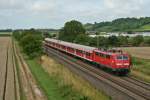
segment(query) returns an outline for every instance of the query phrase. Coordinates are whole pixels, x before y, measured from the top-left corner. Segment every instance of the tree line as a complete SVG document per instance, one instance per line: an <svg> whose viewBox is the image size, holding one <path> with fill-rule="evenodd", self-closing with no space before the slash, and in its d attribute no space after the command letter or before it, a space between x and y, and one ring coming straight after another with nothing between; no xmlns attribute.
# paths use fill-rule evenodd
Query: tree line
<svg viewBox="0 0 150 100"><path fill-rule="evenodd" d="M34 58L40 56L42 53L42 43L43 37L42 39L42 34L41 32L34 29L29 29L31 30L17 30L13 32L13 36L18 42L24 53L28 55L29 57L30 58Z"/></svg>
<svg viewBox="0 0 150 100"><path fill-rule="evenodd" d="M89 37L86 33L85 29L82 23L74 20L67 22L64 26L60 31L58 36L56 37L59 38L61 40L71 42L80 44L85 45L97 47L114 47L118 46L116 47L123 46L150 46L150 37L144 37L140 35L138 36L133 37L123 36L114 36L106 37L98 36L98 32L96 37Z"/></svg>
<svg viewBox="0 0 150 100"><path fill-rule="evenodd" d="M95 31L101 31L106 32L110 31L108 32L117 31L133 31L134 29L138 29L143 26L146 25L150 25L150 17L142 17L140 18L122 18L116 19L112 21L101 22L99 23L96 22L93 24L88 23L86 24L85 25L86 30ZM150 29L148 30L146 31L150 31ZM144 29L143 31L145 31Z"/></svg>
<svg viewBox="0 0 150 100"><path fill-rule="evenodd" d="M0 29L0 32L12 32L12 29Z"/></svg>
<svg viewBox="0 0 150 100"><path fill-rule="evenodd" d="M56 38L61 40L75 43L84 45L96 47L101 48L99 47L105 48L112 47L129 46L150 46L150 37L146 37L140 36L141 35L135 37L121 36L115 37L117 36L103 37L97 35L96 37L89 37L87 33L86 35L86 31L82 23L78 21L74 20L71 21L67 22L66 22L64 26L59 32L59 34L51 36L48 35L48 37L51 37ZM40 56L42 53L42 43L44 34L38 30L32 29L28 29L30 30L17 30L13 31L13 36L18 42L24 53L28 55L30 58L34 58Z"/></svg>

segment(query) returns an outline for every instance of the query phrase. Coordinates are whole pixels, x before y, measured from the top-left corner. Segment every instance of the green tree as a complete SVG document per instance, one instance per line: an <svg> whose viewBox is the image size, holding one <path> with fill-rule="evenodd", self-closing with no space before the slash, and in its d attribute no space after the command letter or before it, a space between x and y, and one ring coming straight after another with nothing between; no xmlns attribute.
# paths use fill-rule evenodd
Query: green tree
<svg viewBox="0 0 150 100"><path fill-rule="evenodd" d="M89 45L95 47L97 46L97 37L92 37L90 42Z"/></svg>
<svg viewBox="0 0 150 100"><path fill-rule="evenodd" d="M149 45L150 47L150 37L145 37L144 40L144 44Z"/></svg>
<svg viewBox="0 0 150 100"><path fill-rule="evenodd" d="M110 46L118 46L119 42L118 38L115 36L112 36L108 37L108 42Z"/></svg>
<svg viewBox="0 0 150 100"><path fill-rule="evenodd" d="M132 45L135 46L139 46L143 41L144 43L144 39L143 36L139 35L132 38Z"/></svg>
<svg viewBox="0 0 150 100"><path fill-rule="evenodd" d="M13 37L17 40L19 41L21 38L21 32L16 30L13 32Z"/></svg>
<svg viewBox="0 0 150 100"><path fill-rule="evenodd" d="M42 38L42 33L41 32L36 30L32 28L33 29L27 30L22 31L21 35L21 39L22 38L27 35L31 35L31 34L35 36L37 36L35 37L42 40L43 36Z"/></svg>
<svg viewBox="0 0 150 100"><path fill-rule="evenodd" d="M108 38L101 36L97 37L99 38L99 47L103 47L107 48L109 44Z"/></svg>
<svg viewBox="0 0 150 100"><path fill-rule="evenodd" d="M85 30L82 24L83 23L77 22L79 21L72 20L72 21L65 23L65 24L64 28L61 29L59 33L59 39L70 42L73 42L79 34L85 34Z"/></svg>
<svg viewBox="0 0 150 100"><path fill-rule="evenodd" d="M98 31L104 31L106 32L110 31L108 32L116 31L114 32L119 31L128 31L126 32L130 31L128 32L134 31L134 30L139 28L150 23L150 17L143 17L139 18L122 18L116 19L110 22L102 22L98 23L96 22L93 24L91 24L89 23L85 25L85 28L89 30ZM144 30L142 31L148 31L146 30L142 29Z"/></svg>
<svg viewBox="0 0 150 100"><path fill-rule="evenodd" d="M32 35L34 34L29 34L25 35L21 40L20 43L22 47L24 52L31 58L33 58L39 56L42 52L42 43L38 36Z"/></svg>
<svg viewBox="0 0 150 100"><path fill-rule="evenodd" d="M75 38L74 42L80 44L85 45L89 45L90 41L91 40L89 36L84 34L80 34Z"/></svg>
<svg viewBox="0 0 150 100"><path fill-rule="evenodd" d="M122 45L128 45L128 37L124 36L120 36L118 37L119 43L117 44Z"/></svg>
<svg viewBox="0 0 150 100"><path fill-rule="evenodd" d="M100 48L100 47L104 48L102 47L108 47L109 42L108 44L108 38L100 36L97 37L91 38L89 46L90 45L91 46ZM98 38L98 42L99 42L97 47L97 40Z"/></svg>

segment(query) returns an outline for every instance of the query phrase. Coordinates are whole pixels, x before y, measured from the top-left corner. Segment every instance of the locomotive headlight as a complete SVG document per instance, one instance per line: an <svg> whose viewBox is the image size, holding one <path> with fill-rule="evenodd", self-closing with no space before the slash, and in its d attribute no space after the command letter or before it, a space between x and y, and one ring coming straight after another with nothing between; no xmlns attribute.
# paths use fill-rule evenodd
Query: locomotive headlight
<svg viewBox="0 0 150 100"><path fill-rule="evenodd" d="M115 65L119 66L123 64L122 63L118 63Z"/></svg>
<svg viewBox="0 0 150 100"><path fill-rule="evenodd" d="M124 65L129 65L129 63L124 63Z"/></svg>

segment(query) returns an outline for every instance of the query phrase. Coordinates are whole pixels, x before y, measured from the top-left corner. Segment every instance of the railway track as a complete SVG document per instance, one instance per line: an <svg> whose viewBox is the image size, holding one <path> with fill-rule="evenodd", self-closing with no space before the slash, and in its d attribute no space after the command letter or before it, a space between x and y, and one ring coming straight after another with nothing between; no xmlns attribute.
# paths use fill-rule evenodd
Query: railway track
<svg viewBox="0 0 150 100"><path fill-rule="evenodd" d="M5 45L0 48L3 49L0 53L1 53L0 55L2 60L1 61L3 62L0 62L1 64L0 63L1 76L0 91L0 100L20 100L19 86L17 74L15 67L17 66L15 66L13 51L11 49L12 44L11 43L11 38L7 37L8 38L5 37L1 38L0 38L1 40L0 41L4 38L6 43L2 43Z"/></svg>
<svg viewBox="0 0 150 100"><path fill-rule="evenodd" d="M123 79L129 82L141 87L146 89L146 90L150 91L150 83L147 83L137 79L131 76L127 76L129 77L123 77Z"/></svg>
<svg viewBox="0 0 150 100"><path fill-rule="evenodd" d="M110 85L114 88L115 88L121 92L126 95L130 98L137 100L150 100L150 91L149 89L150 87L148 83L145 83L141 81L134 79L130 77L125 77L127 78L121 77L122 78L112 75L110 75L110 74L98 69L99 68L94 68L94 67L88 64L74 58L70 56L64 54L48 47L45 48L47 48L47 52L50 54L52 54L58 57L65 62L69 63L69 64L74 66L75 67L79 67L77 68L89 74L99 80L104 82L105 83Z"/></svg>

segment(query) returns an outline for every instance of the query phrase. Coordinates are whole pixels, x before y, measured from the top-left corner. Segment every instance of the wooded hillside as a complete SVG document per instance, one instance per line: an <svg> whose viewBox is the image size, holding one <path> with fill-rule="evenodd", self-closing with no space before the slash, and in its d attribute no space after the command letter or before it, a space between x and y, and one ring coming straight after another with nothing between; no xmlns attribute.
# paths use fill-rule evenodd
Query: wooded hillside
<svg viewBox="0 0 150 100"><path fill-rule="evenodd" d="M109 32L113 31L111 32L116 31L150 31L150 17L143 17L139 18L122 18L116 19L112 21L108 22L110 21L105 22L101 22L99 23L95 22L94 24L88 23L84 25L85 29L91 31L98 31Z"/></svg>

